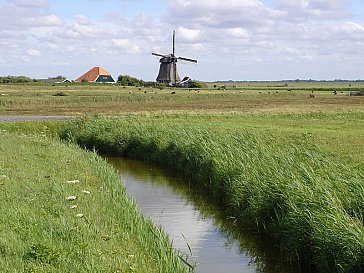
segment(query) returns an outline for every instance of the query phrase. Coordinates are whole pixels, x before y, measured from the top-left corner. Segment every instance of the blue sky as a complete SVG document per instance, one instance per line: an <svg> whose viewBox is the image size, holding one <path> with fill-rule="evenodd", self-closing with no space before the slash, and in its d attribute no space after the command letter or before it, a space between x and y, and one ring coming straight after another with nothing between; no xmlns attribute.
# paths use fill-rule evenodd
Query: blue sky
<svg viewBox="0 0 364 273"><path fill-rule="evenodd" d="M361 22L364 22L364 1L360 0L352 0L351 2L352 4L349 9L350 9L350 11L353 15L355 19Z"/></svg>
<svg viewBox="0 0 364 273"><path fill-rule="evenodd" d="M74 1L49 1L50 5L50 10L54 13L58 14L61 18L69 20L76 14L86 14L91 18L95 20L106 20L107 14L115 12L127 18L131 18L137 13L142 13L158 18L160 13L164 7L163 2L159 0L149 1L142 0L136 1L131 0L125 1L111 0L107 1L97 0L92 1L88 0ZM87 10L84 8L87 7Z"/></svg>
<svg viewBox="0 0 364 273"><path fill-rule="evenodd" d="M364 79L364 5L364 1L344 0L212 0L157 0L153 1L137 0L91 0L71 1L49 0L0 0L0 75L24 75L36 78L44 78L63 75L73 80L94 66L102 66L116 77L121 74L126 74L147 80L155 80L159 69L158 58L151 56L151 52L167 53L171 51L172 30L177 31L177 55L197 59L199 64L179 63L178 68L181 76L187 75L195 79L207 81L222 80L261 80L304 79Z"/></svg>

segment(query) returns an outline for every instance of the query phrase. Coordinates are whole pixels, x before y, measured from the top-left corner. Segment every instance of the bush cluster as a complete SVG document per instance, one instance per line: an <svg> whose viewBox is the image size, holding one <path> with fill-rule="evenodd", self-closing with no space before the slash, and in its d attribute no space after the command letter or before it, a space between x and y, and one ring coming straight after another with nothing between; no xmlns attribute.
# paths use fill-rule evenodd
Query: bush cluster
<svg viewBox="0 0 364 273"><path fill-rule="evenodd" d="M117 83L123 86L127 86L144 87L159 87L159 84L155 82L144 81L140 79L138 79L128 75L119 75Z"/></svg>
<svg viewBox="0 0 364 273"><path fill-rule="evenodd" d="M6 76L4 77L0 77L0 83L26 83L33 82L34 80L28 77L22 76Z"/></svg>

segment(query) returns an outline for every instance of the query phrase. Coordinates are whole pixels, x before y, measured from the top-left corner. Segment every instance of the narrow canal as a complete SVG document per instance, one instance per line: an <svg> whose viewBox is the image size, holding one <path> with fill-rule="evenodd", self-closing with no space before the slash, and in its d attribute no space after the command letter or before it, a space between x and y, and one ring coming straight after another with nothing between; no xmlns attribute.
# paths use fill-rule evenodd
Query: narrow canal
<svg viewBox="0 0 364 273"><path fill-rule="evenodd" d="M145 216L150 218L164 229L173 241L174 248L190 255L189 262L196 265L196 273L220 273L224 272L235 273L292 273L297 271L290 269L286 262L281 262L276 255L280 251L269 247L260 242L255 234L244 234L236 229L233 219L224 219L222 212L208 202L195 190L191 189L185 181L163 169L137 161L120 158L109 157L105 159L119 171L123 183L129 196L135 200L139 209Z"/></svg>

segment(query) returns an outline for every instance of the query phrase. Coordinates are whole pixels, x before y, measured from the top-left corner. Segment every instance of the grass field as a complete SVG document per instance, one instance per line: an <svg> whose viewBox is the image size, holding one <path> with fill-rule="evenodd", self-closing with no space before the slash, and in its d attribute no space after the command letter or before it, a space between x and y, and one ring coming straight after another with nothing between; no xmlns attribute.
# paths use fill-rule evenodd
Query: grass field
<svg viewBox="0 0 364 273"><path fill-rule="evenodd" d="M14 136L42 131L48 136L59 136L91 149L95 147L100 151L119 154L155 162L178 169L206 190L210 195L224 204L228 213L242 223L260 231L279 245L287 257L312 266L316 272L360 272L364 267L363 215L364 209L364 97L349 97L348 92L363 90L363 83L290 83L286 86L282 83L239 83L240 86L226 86L225 90L212 85L206 90L178 90L172 95L170 90L128 88L106 85L20 85L0 86L0 115L89 115L82 119L73 121L8 124L0 124L0 129ZM107 119L98 118L88 114L109 115ZM114 116L125 116L119 120Z"/></svg>
<svg viewBox="0 0 364 273"><path fill-rule="evenodd" d="M18 114L27 115L81 115L85 113L92 113L106 115L137 113L160 113L164 112L171 113L187 112L196 114L203 113L217 114L222 113L292 113L321 112L330 112L363 111L362 99L358 97L348 97L350 90L360 90L364 89L358 84L349 88L340 86L332 87L329 83L325 86L316 87L309 85L303 85L296 89L291 88L289 92L287 87L272 87L268 88L263 86L248 86L219 90L213 88L204 90L178 90L173 96L170 89L134 88L125 88L121 86L105 85L45 85L0 85L0 115L14 115ZM309 98L313 89L315 95L315 99ZM337 96L333 95L333 90L337 90Z"/></svg>

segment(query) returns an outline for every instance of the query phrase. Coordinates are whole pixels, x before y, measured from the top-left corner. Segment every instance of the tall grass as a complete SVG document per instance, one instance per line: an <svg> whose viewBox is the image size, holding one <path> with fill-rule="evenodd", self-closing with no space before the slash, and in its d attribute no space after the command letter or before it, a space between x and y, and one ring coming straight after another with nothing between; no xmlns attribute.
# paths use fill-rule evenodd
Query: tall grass
<svg viewBox="0 0 364 273"><path fill-rule="evenodd" d="M69 126L59 134L62 138L71 140L90 149L95 148L100 151L156 162L183 172L187 178L205 188L207 193L225 206L227 215L235 218L241 224L259 231L281 247L283 253L294 263L300 263L313 268L316 272L362 272L364 268L364 229L363 225L364 211L364 178L359 169L350 169L323 153L304 135L285 141L275 139L272 135L259 135L254 131L238 131L224 132L194 125L182 124L171 125L157 119L146 122L140 119L112 120L86 118L81 120L69 122Z"/></svg>
<svg viewBox="0 0 364 273"><path fill-rule="evenodd" d="M0 131L0 231L0 272L7 272L189 272L187 268L174 252L167 236L159 229L139 214L133 202L128 199L124 189L120 183L119 175L103 160L94 153L83 150L74 145L67 145L48 138L44 134L30 135Z"/></svg>

